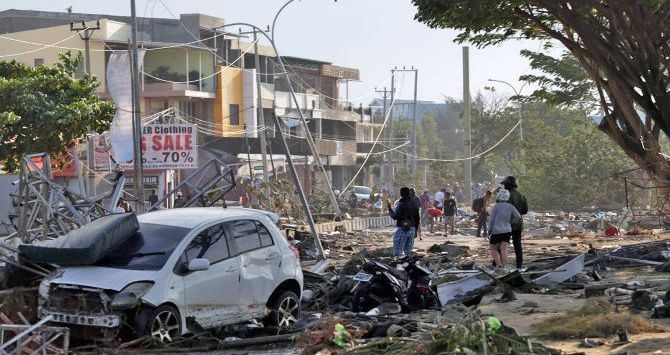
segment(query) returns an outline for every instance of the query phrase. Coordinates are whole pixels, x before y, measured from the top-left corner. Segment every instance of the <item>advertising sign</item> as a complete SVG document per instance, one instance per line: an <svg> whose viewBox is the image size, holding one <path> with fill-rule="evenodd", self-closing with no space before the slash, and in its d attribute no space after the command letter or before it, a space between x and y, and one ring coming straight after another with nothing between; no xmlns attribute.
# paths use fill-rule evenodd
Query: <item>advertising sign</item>
<svg viewBox="0 0 670 355"><path fill-rule="evenodd" d="M141 139L143 163L143 168L155 170L172 169L197 169L197 132L196 125L192 124L180 124L151 124L143 126L143 135ZM132 164L121 164L125 169L132 169Z"/></svg>
<svg viewBox="0 0 670 355"><path fill-rule="evenodd" d="M196 124L151 124L143 127L142 145L143 155L143 167L146 169L197 169L197 148L196 144L197 136Z"/></svg>

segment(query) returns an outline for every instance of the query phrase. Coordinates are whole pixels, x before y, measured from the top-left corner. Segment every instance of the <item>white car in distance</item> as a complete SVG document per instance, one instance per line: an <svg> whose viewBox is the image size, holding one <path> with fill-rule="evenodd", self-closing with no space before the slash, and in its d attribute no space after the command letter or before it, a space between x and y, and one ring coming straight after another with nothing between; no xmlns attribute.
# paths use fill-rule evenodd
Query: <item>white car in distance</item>
<svg viewBox="0 0 670 355"><path fill-rule="evenodd" d="M135 333L154 337L164 342L170 342L176 337L196 330L214 328L262 318L279 327L288 327L300 318L300 300L303 284L303 277L296 250L291 248L283 235L276 226L276 215L257 210L238 208L220 208L211 207L161 210L138 216L140 231L114 251L92 266L65 267L58 269L43 280L39 288L39 314L41 318L51 316L53 322L79 327L102 329L102 335L115 335L125 325L129 325Z"/></svg>

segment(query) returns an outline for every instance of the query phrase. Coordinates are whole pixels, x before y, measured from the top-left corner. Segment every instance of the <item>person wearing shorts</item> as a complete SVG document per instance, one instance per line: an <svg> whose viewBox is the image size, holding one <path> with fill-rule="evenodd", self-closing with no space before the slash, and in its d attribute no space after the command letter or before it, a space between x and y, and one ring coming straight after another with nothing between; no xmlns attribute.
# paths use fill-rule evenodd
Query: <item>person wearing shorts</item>
<svg viewBox="0 0 670 355"><path fill-rule="evenodd" d="M450 229L450 233L453 234L455 233L455 216L457 212L457 205L455 200L450 193L446 191L444 201L444 211L445 235L448 235Z"/></svg>
<svg viewBox="0 0 670 355"><path fill-rule="evenodd" d="M513 205L508 202L510 195L509 191L505 189L499 189L497 194L495 206L492 208L489 219L489 231L490 235L489 240L491 254L495 264L500 268L505 268L507 261L507 250L512 234L512 223L516 222L521 219L520 213Z"/></svg>

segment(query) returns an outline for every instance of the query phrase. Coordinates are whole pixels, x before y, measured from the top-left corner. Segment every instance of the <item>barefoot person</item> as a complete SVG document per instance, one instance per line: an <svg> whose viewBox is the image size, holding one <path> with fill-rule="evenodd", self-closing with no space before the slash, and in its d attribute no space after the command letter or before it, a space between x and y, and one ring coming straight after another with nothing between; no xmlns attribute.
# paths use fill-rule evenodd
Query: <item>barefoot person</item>
<svg viewBox="0 0 670 355"><path fill-rule="evenodd" d="M510 242L512 235L512 223L516 222L521 219L521 215L513 205L509 203L510 194L508 190L504 189L499 189L497 195L496 203L490 213L489 227L490 229L490 248L492 256L496 266L500 268L505 268L507 261L507 248Z"/></svg>

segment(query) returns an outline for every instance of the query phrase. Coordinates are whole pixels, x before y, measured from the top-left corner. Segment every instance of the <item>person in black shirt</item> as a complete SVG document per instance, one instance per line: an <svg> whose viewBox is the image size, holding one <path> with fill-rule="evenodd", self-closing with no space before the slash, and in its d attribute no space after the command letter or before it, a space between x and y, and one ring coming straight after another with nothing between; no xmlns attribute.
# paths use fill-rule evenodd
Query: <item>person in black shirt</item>
<svg viewBox="0 0 670 355"><path fill-rule="evenodd" d="M151 206L155 205L158 201L158 197L156 193L156 190L152 190L151 193L151 194L148 199L149 205Z"/></svg>
<svg viewBox="0 0 670 355"><path fill-rule="evenodd" d="M387 207L390 217L395 220L397 228L393 238L393 251L394 257L401 256L403 252L409 256L412 252L414 241L416 234L416 226L418 222L418 209L414 209L414 203L410 195L410 189L407 187L402 187L400 190L401 197L396 206L394 211L389 201Z"/></svg>
<svg viewBox="0 0 670 355"><path fill-rule="evenodd" d="M410 187L410 196L412 200L413 207L416 211L415 210L416 219L415 217L416 222L415 226L416 230L416 236L418 236L420 241L422 239L420 226L421 222L420 212L421 206L421 198L416 195L416 191L414 187Z"/></svg>
<svg viewBox="0 0 670 355"><path fill-rule="evenodd" d="M445 231L445 235L448 236L447 230L450 229L450 233L454 235L455 229L455 215L457 211L457 205L455 200L452 196L450 192L446 192L444 202L444 211Z"/></svg>

